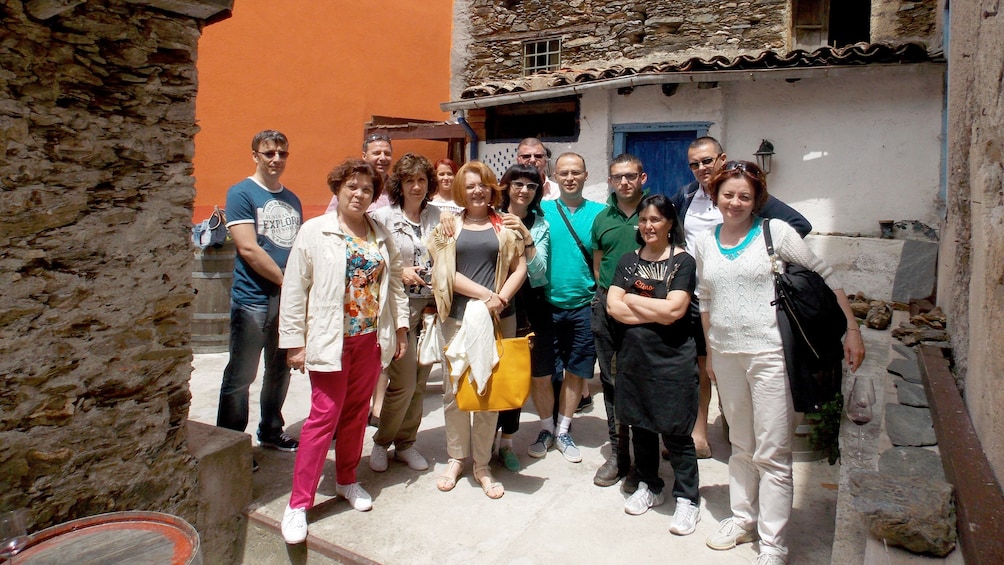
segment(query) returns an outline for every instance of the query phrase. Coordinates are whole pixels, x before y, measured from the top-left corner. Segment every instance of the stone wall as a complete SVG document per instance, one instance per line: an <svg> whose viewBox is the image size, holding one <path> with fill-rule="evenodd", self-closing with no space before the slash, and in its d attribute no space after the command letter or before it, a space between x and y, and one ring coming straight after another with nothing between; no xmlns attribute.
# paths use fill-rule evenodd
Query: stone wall
<svg viewBox="0 0 1004 565"><path fill-rule="evenodd" d="M572 0L565 2L536 2L516 0L455 0L455 28L472 39L469 49L453 53L462 58L462 64L454 66L454 71L466 77L465 86L482 81L515 78L521 75L522 41L562 37L562 66L580 68L608 66L620 60L681 59L719 55L733 56L771 50L784 52L792 48L790 26L791 0L754 0L727 2L709 2L702 0L683 0L675 2L637 2L625 0ZM875 0L873 4L873 41L927 40L934 31L936 0L909 2L898 0Z"/></svg>
<svg viewBox="0 0 1004 565"><path fill-rule="evenodd" d="M951 3L951 43L949 63L949 166L947 214L939 266L939 302L945 305L953 343L954 371L963 384L969 413L988 459L999 481L1004 479L1004 413L999 409L1004 403L1004 389L1000 385L1004 369L1004 357L1000 353L1000 336L1004 334L1004 281L1000 272L1004 261L1004 110L1004 95L1001 91L1002 61L1004 57L1004 15L996 2L968 3Z"/></svg>
<svg viewBox="0 0 1004 565"><path fill-rule="evenodd" d="M0 0L0 129L5 157L0 161L0 288L0 510L28 506L33 530L77 517L118 510L159 510L194 519L194 463L188 454L185 423L189 404L192 247L189 242L194 185L191 174L195 132L196 52L202 21L149 6L208 8L206 2L110 0L100 2Z"/></svg>

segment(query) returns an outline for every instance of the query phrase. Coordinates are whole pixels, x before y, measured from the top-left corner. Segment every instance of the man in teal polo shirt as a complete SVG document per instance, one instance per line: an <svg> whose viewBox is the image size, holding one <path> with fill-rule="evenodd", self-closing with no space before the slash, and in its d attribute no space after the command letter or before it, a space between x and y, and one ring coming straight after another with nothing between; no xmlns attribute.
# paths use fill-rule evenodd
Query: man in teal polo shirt
<svg viewBox="0 0 1004 565"><path fill-rule="evenodd" d="M638 217L636 209L644 194L643 187L647 179L641 160L631 154L620 154L610 164L608 181L612 189L606 210L597 216L592 226L591 237L596 269L597 289L593 303L591 323L596 354L599 364L611 449L611 455L594 475L594 484L601 486L611 486L628 474L631 465L629 427L616 423L614 403L614 376L610 370L615 349L610 330L611 320L606 311L606 296L618 263L623 254L639 248L635 237L638 227ZM625 482L625 490L631 491L633 486Z"/></svg>
<svg viewBox="0 0 1004 565"><path fill-rule="evenodd" d="M595 217L607 207L603 204L587 200L581 195L587 175L584 159L576 153L564 153L556 160L556 175L561 193L559 199L541 202L545 218L550 226L551 248L548 271L551 277L544 293L552 309L555 355L555 374L564 374L560 393L557 427L552 419L555 401L551 378L534 378L531 390L542 428L535 442L529 446L528 453L531 457L542 458L553 444L569 462L581 462L581 453L569 434L570 423L580 400L585 381L592 378L595 361L594 345L590 323L590 306L595 290L590 231Z"/></svg>

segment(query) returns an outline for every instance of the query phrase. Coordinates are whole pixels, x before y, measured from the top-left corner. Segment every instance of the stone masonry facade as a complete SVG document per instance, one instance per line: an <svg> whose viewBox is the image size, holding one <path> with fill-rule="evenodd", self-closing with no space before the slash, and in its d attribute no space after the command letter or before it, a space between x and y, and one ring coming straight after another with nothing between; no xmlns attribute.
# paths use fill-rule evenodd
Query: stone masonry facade
<svg viewBox="0 0 1004 565"><path fill-rule="evenodd" d="M766 50L785 52L792 49L791 13L793 0L756 0L729 2L708 2L704 0L683 0L671 2L640 2L620 0L572 0L565 2L541 2L522 0L455 0L455 37L471 38L466 50L454 47L454 57L461 56L464 61L455 61L454 70L463 74L464 87L484 81L512 79L521 76L522 42L561 37L561 66L568 68L606 67L619 62L645 60L684 60L692 57L733 56L759 53ZM877 0L872 2L871 41L929 41L935 31L936 0L912 2L897 0Z"/></svg>
<svg viewBox="0 0 1004 565"><path fill-rule="evenodd" d="M192 165L195 132L196 51L203 20L156 8L157 2L110 0L100 2L0 0L0 135L4 156L0 161L0 288L0 510L29 507L32 530L78 517L117 510L159 510L193 520L196 511L194 462L188 453L185 426L189 404L192 247L190 237L194 184ZM175 1L170 5L200 4Z"/></svg>

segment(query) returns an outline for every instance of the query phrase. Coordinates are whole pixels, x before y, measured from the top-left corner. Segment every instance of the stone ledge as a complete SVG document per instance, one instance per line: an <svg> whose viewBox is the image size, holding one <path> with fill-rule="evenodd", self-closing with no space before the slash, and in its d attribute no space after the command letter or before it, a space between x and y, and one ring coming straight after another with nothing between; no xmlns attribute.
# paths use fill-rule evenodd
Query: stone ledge
<svg viewBox="0 0 1004 565"><path fill-rule="evenodd" d="M973 427L968 411L956 386L954 377L939 346L921 345L918 360L931 410L946 478L955 486L960 544L967 565L987 565L1004 563L1004 496Z"/></svg>
<svg viewBox="0 0 1004 565"><path fill-rule="evenodd" d="M307 563L315 565L339 564L346 565L378 565L378 563L309 533L305 543L293 545L286 544L281 534L279 522L258 511L252 509L247 513L248 529L244 549L243 565L274 565L278 563Z"/></svg>
<svg viewBox="0 0 1004 565"><path fill-rule="evenodd" d="M237 563L241 561L237 551L242 544L246 527L245 510L252 501L252 461L250 437L243 433L189 420L187 424L189 453L197 460L198 483L197 494L198 511L195 526L201 536L204 555L207 563Z"/></svg>

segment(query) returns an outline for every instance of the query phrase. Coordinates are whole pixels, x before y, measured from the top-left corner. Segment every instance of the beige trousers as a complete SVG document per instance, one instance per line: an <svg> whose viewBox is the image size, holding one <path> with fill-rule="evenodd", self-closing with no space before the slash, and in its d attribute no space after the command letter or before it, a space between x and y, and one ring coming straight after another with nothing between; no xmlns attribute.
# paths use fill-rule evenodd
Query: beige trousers
<svg viewBox="0 0 1004 565"><path fill-rule="evenodd" d="M422 311L428 305L434 305L434 298L410 298L410 315L408 335L408 349L402 357L391 362L386 371L389 379L380 414L380 424L373 438L375 444L388 448L392 442L398 451L404 451L414 445L423 414L423 401L427 382L432 366L418 364L417 337L422 324Z"/></svg>
<svg viewBox="0 0 1004 565"><path fill-rule="evenodd" d="M462 459L472 456L475 470L488 467L490 463L492 452L492 446L497 428L498 412L468 412L460 410L457 406L448 375L444 375L444 414L449 458ZM445 342L449 344L460 328L460 321L452 318L447 318L442 327ZM502 333L506 337L514 337L516 328L515 316L509 316L501 320Z"/></svg>

